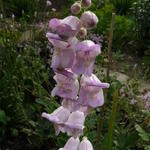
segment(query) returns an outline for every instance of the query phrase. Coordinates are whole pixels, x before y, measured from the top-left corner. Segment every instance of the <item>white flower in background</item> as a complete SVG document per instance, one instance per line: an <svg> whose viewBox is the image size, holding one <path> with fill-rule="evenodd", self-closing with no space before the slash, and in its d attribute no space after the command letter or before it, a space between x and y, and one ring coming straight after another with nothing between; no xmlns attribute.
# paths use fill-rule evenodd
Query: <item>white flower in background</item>
<svg viewBox="0 0 150 150"><path fill-rule="evenodd" d="M51 6L52 4L52 2L48 0L47 0L46 4L47 6Z"/></svg>

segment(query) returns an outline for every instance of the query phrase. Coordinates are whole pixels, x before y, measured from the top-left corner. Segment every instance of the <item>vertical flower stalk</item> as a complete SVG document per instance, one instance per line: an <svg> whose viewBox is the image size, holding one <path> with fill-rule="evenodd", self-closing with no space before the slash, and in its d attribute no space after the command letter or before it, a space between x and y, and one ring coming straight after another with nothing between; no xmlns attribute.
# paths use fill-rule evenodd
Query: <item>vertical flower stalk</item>
<svg viewBox="0 0 150 150"><path fill-rule="evenodd" d="M52 113L50 114L43 112L42 117L53 123L56 131L57 136L60 132L67 133L67 135L72 137L67 141L64 147L58 150L88 150L93 150L93 147L90 141L84 136L80 144L79 137L84 135L84 123L87 115L89 114L90 110L98 107L104 105L104 99L103 88L109 88L109 83L102 83L93 72L95 60L97 55L101 54L101 45L97 44L90 40L81 40L87 36L87 31L92 29L96 27L99 20L93 12L89 11L84 11L79 18L73 15L80 14L81 10L85 8L89 8L91 5L91 0L84 0L75 2L71 7L72 14L74 14L62 19L54 18L49 21L49 25L50 31L46 35L49 41L54 47L51 66L55 73L54 80L57 82L51 93L52 96L59 96L61 101L61 106Z"/></svg>

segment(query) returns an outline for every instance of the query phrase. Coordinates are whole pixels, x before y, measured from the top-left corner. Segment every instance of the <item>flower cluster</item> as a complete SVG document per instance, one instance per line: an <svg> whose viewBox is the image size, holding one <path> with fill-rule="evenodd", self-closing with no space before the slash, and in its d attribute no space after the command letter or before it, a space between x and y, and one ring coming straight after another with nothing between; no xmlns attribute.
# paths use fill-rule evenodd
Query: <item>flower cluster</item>
<svg viewBox="0 0 150 150"><path fill-rule="evenodd" d="M92 29L96 26L98 22L98 18L92 11L86 11L81 14L80 20L77 16L69 16L63 19L54 18L50 20L49 25L51 32L48 32L46 35L49 41L54 47L54 52L53 52L51 68L53 68L55 73L54 80L56 81L56 85L50 94L53 96L58 96L62 98L61 106L52 113L50 114L43 112L41 116L54 123L55 130L57 135L61 132L65 133L69 136L72 136L68 141L64 147L59 150L88 150L93 150L93 146L87 138L84 138L80 144L79 136L83 135L84 123L86 115L87 116L91 109L101 106L104 104L103 88L108 88L110 84L106 83L102 83L93 73L93 69L96 56L101 53L101 45L97 44L90 40L86 40L80 41L78 37L86 37L87 31ZM91 0L83 0L80 2L76 2L72 5L71 10L72 14L79 14L82 8L83 7L88 8L91 4Z"/></svg>

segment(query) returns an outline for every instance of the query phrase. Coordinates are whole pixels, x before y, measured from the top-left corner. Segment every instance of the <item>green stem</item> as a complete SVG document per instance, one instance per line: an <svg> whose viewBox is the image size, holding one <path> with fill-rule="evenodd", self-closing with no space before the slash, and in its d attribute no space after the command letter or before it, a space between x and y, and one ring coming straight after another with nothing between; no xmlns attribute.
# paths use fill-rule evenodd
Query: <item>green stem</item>
<svg viewBox="0 0 150 150"><path fill-rule="evenodd" d="M112 111L109 123L108 135L107 144L107 150L111 150L112 144L112 136L115 122L116 114L117 107L118 93L118 89L116 89L114 93L113 100Z"/></svg>

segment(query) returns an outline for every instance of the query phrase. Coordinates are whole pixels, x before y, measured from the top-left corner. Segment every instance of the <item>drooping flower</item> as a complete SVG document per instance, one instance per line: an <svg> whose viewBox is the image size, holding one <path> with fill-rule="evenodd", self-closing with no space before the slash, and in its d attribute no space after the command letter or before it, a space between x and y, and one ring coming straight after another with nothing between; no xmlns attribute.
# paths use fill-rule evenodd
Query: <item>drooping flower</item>
<svg viewBox="0 0 150 150"><path fill-rule="evenodd" d="M71 137L67 142L64 147L65 148L61 148L58 150L78 150L78 147L80 142L78 137L76 138Z"/></svg>
<svg viewBox="0 0 150 150"><path fill-rule="evenodd" d="M62 103L62 106L70 111L70 112L79 111L83 112L86 117L87 115L90 110L91 109L87 106L84 106L80 104L79 104L77 99L71 100L73 99L63 99L61 105Z"/></svg>
<svg viewBox="0 0 150 150"><path fill-rule="evenodd" d="M72 71L77 74L84 74L90 76L92 74L95 60L96 56L101 53L101 52L100 48L101 49L100 45L96 44L93 44L95 43L89 40L86 40L81 42L76 45L76 56L73 67L72 66Z"/></svg>
<svg viewBox="0 0 150 150"><path fill-rule="evenodd" d="M64 124L68 119L70 114L69 110L61 106L62 107L60 107L57 109L51 114L46 113L44 112L42 113L42 117L43 117L49 120L49 121L54 123L54 126L56 131L56 135L57 135L61 132L59 131L65 132L64 128Z"/></svg>
<svg viewBox="0 0 150 150"><path fill-rule="evenodd" d="M49 26L52 30L53 31L57 33L58 35L64 39L68 39L68 38L76 36L76 35L79 31L81 26L80 20L77 17L73 16L69 16L63 19L59 19L55 18L50 20L49 25Z"/></svg>
<svg viewBox="0 0 150 150"><path fill-rule="evenodd" d="M107 83L103 83L95 76L97 75L91 74L93 75L89 77L87 76L82 75L81 80L80 82L81 86L79 94L79 101L81 104L89 106L94 108L100 106L102 106L104 103L104 97L102 88L108 88L109 86L109 84Z"/></svg>
<svg viewBox="0 0 150 150"><path fill-rule="evenodd" d="M74 111L76 112L72 112L70 115L68 120L65 124L65 131L67 132L68 136L78 137L79 135L83 135L84 124L85 118L84 113L79 111Z"/></svg>
<svg viewBox="0 0 150 150"><path fill-rule="evenodd" d="M91 0L82 0L81 6L82 5L84 7L89 8L91 5Z"/></svg>
<svg viewBox="0 0 150 150"><path fill-rule="evenodd" d="M88 29L93 29L95 26L96 28L96 26L98 22L99 21L97 17L94 13L90 11L87 11L82 14L80 19L83 26Z"/></svg>
<svg viewBox="0 0 150 150"><path fill-rule="evenodd" d="M56 95L61 97L64 98L75 99L77 96L79 89L79 83L77 79L73 79L66 76L65 75L56 73L56 76L55 74L54 78L57 84L56 85L54 89L52 90L51 94L52 96L56 96Z"/></svg>
<svg viewBox="0 0 150 150"><path fill-rule="evenodd" d="M52 58L52 62L51 67L54 69L58 69L71 68L74 62L75 54L75 47L78 41L76 38L72 38L67 41L63 41L61 37L59 35L51 33L47 33L46 35L48 39L53 45L55 48Z"/></svg>
<svg viewBox="0 0 150 150"><path fill-rule="evenodd" d="M71 10L72 14L79 14L81 10L81 3L80 2L76 2L71 6Z"/></svg>
<svg viewBox="0 0 150 150"><path fill-rule="evenodd" d="M55 73L61 74L69 78L76 80L78 76L74 73L70 70L72 69L54 69Z"/></svg>
<svg viewBox="0 0 150 150"><path fill-rule="evenodd" d="M85 137L84 137L80 144L79 145L79 146L78 150L93 150L93 147L90 141Z"/></svg>

